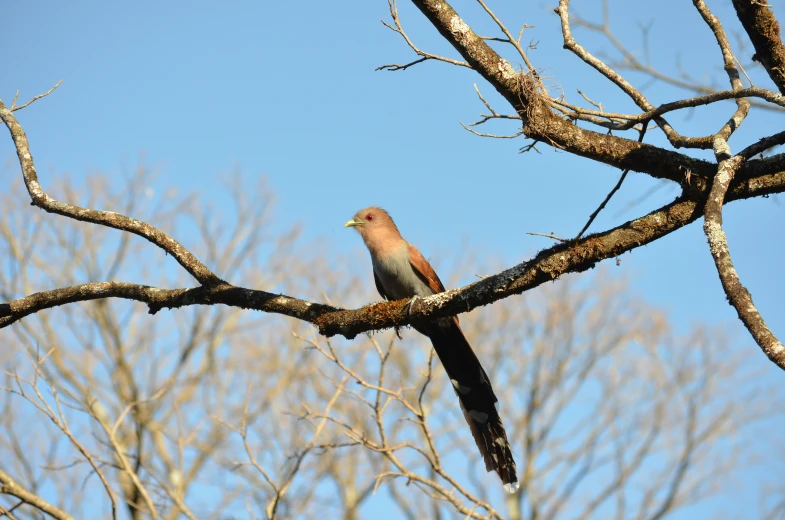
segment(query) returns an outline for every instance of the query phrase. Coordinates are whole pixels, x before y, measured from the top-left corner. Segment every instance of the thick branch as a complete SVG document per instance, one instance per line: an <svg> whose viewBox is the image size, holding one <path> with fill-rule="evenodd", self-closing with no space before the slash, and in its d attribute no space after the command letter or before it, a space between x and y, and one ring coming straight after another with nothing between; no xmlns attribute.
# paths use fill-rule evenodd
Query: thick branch
<svg viewBox="0 0 785 520"><path fill-rule="evenodd" d="M580 240L557 244L541 252L531 260L467 286L417 301L410 311L407 300L375 303L356 310L347 310L277 294L238 287L225 283L207 287L165 289L120 282L93 283L41 292L0 305L0 329L35 312L75 302L115 297L147 303L152 314L164 308L219 304L284 315L312 323L326 336L341 335L350 338L365 332L406 325L425 317L440 317L460 314L523 292L567 273L585 271L603 259L611 258L651 242L701 217L703 193L684 195L672 203L642 217L602 233L591 235ZM748 178L737 177L731 184L725 202L761 196L785 191L785 170L778 173Z"/></svg>
<svg viewBox="0 0 785 520"><path fill-rule="evenodd" d="M750 293L741 283L729 253L727 238L722 228L722 208L727 191L740 165L745 159L738 155L720 161L716 176L704 210L704 231L725 293L730 304L735 308L740 319L769 359L785 371L785 348L768 327L753 303ZM719 139L718 154L722 154L728 144Z"/></svg>
<svg viewBox="0 0 785 520"><path fill-rule="evenodd" d="M453 8L445 0L413 0L414 3L473 68L487 80L514 108L523 119L525 135L532 139L548 143L565 151L623 169L646 173L656 178L682 182L684 172L690 171L694 181L691 188L707 189L707 180L713 177L716 166L706 161L695 159L679 153L632 140L580 128L552 111L535 75L518 73L460 18Z"/></svg>
<svg viewBox="0 0 785 520"><path fill-rule="evenodd" d="M459 314L524 292L570 272L582 272L594 267L599 261L614 257L658 239L702 217L702 197L683 197L644 216L607 231L586 237L577 241L560 243L542 251L533 259L460 289L452 290L417 301L411 307L411 318L407 313L406 301L375 304L358 310L327 314L315 322L321 333L330 336L338 334L351 337L359 333L408 324L421 317L441 317ZM785 190L785 171L779 173L732 183L726 202Z"/></svg>
<svg viewBox="0 0 785 520"><path fill-rule="evenodd" d="M56 519L61 520L73 520L73 517L69 514L56 507L34 494L21 487L15 480L2 470L0 470L0 494L4 494L11 495L34 507Z"/></svg>
<svg viewBox="0 0 785 520"><path fill-rule="evenodd" d="M120 282L99 282L41 292L0 305L0 329L40 310L80 301L117 297L147 303L152 314L161 309L201 304L220 304L281 314L312 323L327 336L340 334L350 338L360 333L409 324L424 317L441 317L459 314L522 292L567 273L584 271L604 259L611 258L658 239L700 217L708 186L700 177L712 169L711 164L640 143L582 130L554 115L531 86L536 80L531 76L509 75L511 68L462 22L446 3L433 0L436 20L446 14L456 35L453 40L457 46L465 44L468 61L488 66L484 59L498 59L496 72L483 69L498 89L507 88L506 94L521 93L515 106L539 114L529 119L528 128L536 121L540 129L552 124L568 136L582 143L573 146L574 153L584 153L595 159L605 148L620 147L624 152L615 160L622 166L642 171L638 164L657 164L662 177L677 180L687 173L694 179L684 194L675 201L645 216L602 233L556 245L543 251L530 261L466 287L421 300L411 310L405 301L378 303L356 310L346 310L266 292L236 287L219 279L178 243L150 225L114 213L81 208L55 201L43 192L39 185L25 135L13 115L0 103L0 115L9 127L16 146L24 177L34 203L54 213L139 234L174 256L203 286L194 288L164 289ZM785 155L781 154L769 158L745 161L731 185L726 201L785 192ZM775 139L754 146L756 152L780 140ZM526 95L531 104L528 108L522 104Z"/></svg>
<svg viewBox="0 0 785 520"><path fill-rule="evenodd" d="M409 324L419 318L455 315L524 291L566 273L584 271L604 259L613 257L659 238L695 220L700 214L699 206L707 190L700 182L692 182L692 189L672 203L641 218L600 234L556 245L542 252L534 259L460 290L452 291L426 299L410 313L405 301L374 304L358 310L350 311L276 294L237 287L219 280L178 243L150 225L113 213L80 208L55 201L44 194L39 186L25 134L11 113L0 103L0 114L11 130L26 182L34 202L55 213L140 234L176 257L204 285L195 288L163 289L120 282L98 282L41 292L4 304L0 304L0 329L41 310L80 301L117 297L147 303L152 314L161 309L201 304L220 304L286 315L313 323L326 335L341 334L349 338L363 332ZM764 159L746 161L730 188L727 200L759 196L785 191L785 154ZM706 161L692 161L694 169L706 170L712 166ZM757 151L763 148L762 144L755 145Z"/></svg>
<svg viewBox="0 0 785 520"><path fill-rule="evenodd" d="M164 308L177 308L194 305L224 304L230 306L284 315L313 322L323 315L339 311L336 307L314 303L268 292L237 287L227 283L191 288L163 289L149 286L122 282L111 281L84 284L40 292L0 305L0 329L38 311L81 301L88 301L109 298L119 298L137 301L148 304L150 314L154 314Z"/></svg>
<svg viewBox="0 0 785 520"><path fill-rule="evenodd" d="M772 8L766 0L733 0L733 5L744 28L751 40L756 52L752 59L760 62L779 89L781 94L785 94L785 46L782 41L780 31L780 26L774 15Z"/></svg>

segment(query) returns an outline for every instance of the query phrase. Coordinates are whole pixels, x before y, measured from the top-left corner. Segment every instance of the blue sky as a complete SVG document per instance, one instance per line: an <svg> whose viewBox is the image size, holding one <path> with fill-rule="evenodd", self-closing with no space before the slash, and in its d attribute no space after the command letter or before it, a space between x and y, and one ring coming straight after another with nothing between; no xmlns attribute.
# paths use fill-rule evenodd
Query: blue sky
<svg viewBox="0 0 785 520"><path fill-rule="evenodd" d="M473 91L474 82L501 113L508 108L474 72L440 63L424 63L402 72L375 72L379 64L408 62L416 58L400 38L378 22L389 17L385 0L357 2L130 2L10 3L5 5L0 58L4 66L0 95L7 104L18 88L22 102L48 89L60 78L64 84L52 95L17 114L26 131L44 185L66 172L77 180L96 170L114 175L143 161L160 168L153 190L193 189L220 206L227 174L238 167L250 178L265 176L277 195L276 220L283 230L293 221L301 222L306 239L323 238L327 256L360 249L359 239L341 226L359 208L373 204L388 208L406 237L450 277L451 256L467 246L512 266L551 244L548 239L527 235L526 230L573 236L616 181L620 171L538 145L541 153L517 154L526 141L481 139L463 130L458 121L473 122L484 109ZM767 376L778 382L782 376L743 331L726 303L699 222L624 256L618 269L648 301L668 309L674 321L685 330L696 320L733 328ZM785 210L781 196L735 203L725 208L725 225L735 265L768 324L781 339L785 334L783 259L785 255ZM652 22L652 65L671 72L676 59L694 78L725 87L717 45L694 9L674 0L636 5L634 12L619 0L611 2L612 22L618 36L634 50L642 49L637 23ZM562 48L553 2L514 2L496 10L510 25L531 24L523 40L538 42L529 57L572 102L580 102L576 87L614 111L632 110L632 105L592 70ZM631 174L621 191L591 228L594 232L638 216L675 196L670 186L628 210L626 206L657 184L642 174ZM716 129L732 113L733 103L671 116L682 134L704 135ZM401 16L408 33L422 49L455 57L454 53L411 5L401 3ZM782 114L754 112L730 142L734 152L781 127ZM628 76L655 104L684 97L685 93L630 72ZM473 2L453 4L476 31L491 35L493 28ZM608 42L577 28L574 33L590 51L614 55ZM728 2L712 7L730 32L740 30ZM581 4L584 16L598 22L598 2ZM0 138L0 159L13 161L10 139ZM771 86L760 73L748 69L758 86ZM658 131L650 131L646 142L664 143ZM488 130L515 132L515 126L495 125ZM745 65L752 51L736 48ZM359 259L350 269L371 268ZM474 273L465 273L460 280L472 282Z"/></svg>

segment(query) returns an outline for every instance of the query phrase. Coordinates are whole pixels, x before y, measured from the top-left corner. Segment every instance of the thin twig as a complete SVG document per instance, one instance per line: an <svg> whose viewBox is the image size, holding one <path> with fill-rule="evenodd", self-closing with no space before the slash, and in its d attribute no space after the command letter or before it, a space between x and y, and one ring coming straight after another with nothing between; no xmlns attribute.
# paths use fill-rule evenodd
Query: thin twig
<svg viewBox="0 0 785 520"><path fill-rule="evenodd" d="M405 70L410 67L428 60L440 61L454 65L463 67L472 68L470 64L466 62L428 53L423 51L416 46L405 32L400 21L397 6L396 0L388 0L388 6L394 25L394 27L385 21L381 21L383 25L394 32L399 34L406 42L409 47L421 58L404 65L394 64L381 65L374 70L378 71L383 70L394 71Z"/></svg>
<svg viewBox="0 0 785 520"><path fill-rule="evenodd" d="M473 85L478 97L485 106L491 113L489 114L479 114L483 118L467 125L460 121L460 123L464 129L474 134L482 137L501 138L505 138L510 139L515 138L523 134L522 130L512 135L502 135L487 133L483 133L476 131L468 127L473 127L481 125L493 119L514 120L521 121L521 116L517 114L513 115L499 114L482 95L476 83Z"/></svg>
<svg viewBox="0 0 785 520"><path fill-rule="evenodd" d="M587 222L573 240L578 240L590 226L598 215L620 188L630 170L631 169L625 169L616 184L597 208L590 216ZM640 131L638 142L642 142L646 132L646 125Z"/></svg>
<svg viewBox="0 0 785 520"><path fill-rule="evenodd" d="M532 64L520 44L520 39L526 26L522 28L518 39L514 39L504 23L496 16L483 0L477 0L486 12L494 21L506 37L508 42L516 49L519 55L526 65L529 71L533 73L535 70Z"/></svg>
<svg viewBox="0 0 785 520"><path fill-rule="evenodd" d="M606 19L603 24L594 23L572 14L572 24L604 35L621 54L624 60L610 63L615 68L641 72L657 80L691 91L704 94L714 94L716 90L705 85L699 83L691 78L687 81L665 74L638 60L635 54L629 51L613 33ZM785 109L782 105L772 106L752 101L751 105L760 108L780 111Z"/></svg>
<svg viewBox="0 0 785 520"><path fill-rule="evenodd" d="M380 66L375 69L376 71L385 70L393 71L404 70L412 66L423 62L432 58L428 56L426 56L419 59L403 65L397 64L389 64Z"/></svg>
<svg viewBox="0 0 785 520"><path fill-rule="evenodd" d="M561 238L557 236L553 233L548 234L535 232L526 232L526 234L536 236L540 236L550 238L556 240L560 242L566 242L569 240Z"/></svg>
<svg viewBox="0 0 785 520"><path fill-rule="evenodd" d="M729 79L733 91L739 91L743 89L743 85L738 72L735 66L738 62L733 53L731 47L724 30L719 20L709 9L703 0L693 0L693 3L706 23L714 34L722 55L724 67ZM749 113L750 105L749 101L743 98L736 98L737 109L726 124L716 133L716 138L721 138L727 140L743 122Z"/></svg>
<svg viewBox="0 0 785 520"><path fill-rule="evenodd" d="M501 135L489 133L485 133L479 132L471 128L462 122L459 122L464 129L478 136L483 137L502 139L513 139L518 137L524 134L523 130L518 131L514 134L505 135Z"/></svg>
<svg viewBox="0 0 785 520"><path fill-rule="evenodd" d="M17 107L16 103L18 95L18 90L12 104L10 111L16 111L25 108L30 105L34 102L42 98L47 96L60 86L63 80L61 79L51 88L47 92L34 96L31 100L24 104Z"/></svg>

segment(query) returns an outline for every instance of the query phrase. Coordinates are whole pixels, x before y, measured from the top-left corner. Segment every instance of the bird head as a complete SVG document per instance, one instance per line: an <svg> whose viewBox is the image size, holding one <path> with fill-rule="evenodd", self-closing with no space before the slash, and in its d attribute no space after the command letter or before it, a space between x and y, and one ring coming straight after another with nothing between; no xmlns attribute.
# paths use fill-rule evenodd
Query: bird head
<svg viewBox="0 0 785 520"><path fill-rule="evenodd" d="M349 228L353 228L358 231L366 246L373 252L379 252L387 250L394 246L399 246L406 243L402 239L397 227L387 212L383 209L374 206L363 209L356 213L352 219L346 222L344 227Z"/></svg>
<svg viewBox="0 0 785 520"><path fill-rule="evenodd" d="M354 228L363 236L376 230L390 227L397 228L388 213L382 208L372 206L358 211L351 220L347 221L344 226L346 228Z"/></svg>

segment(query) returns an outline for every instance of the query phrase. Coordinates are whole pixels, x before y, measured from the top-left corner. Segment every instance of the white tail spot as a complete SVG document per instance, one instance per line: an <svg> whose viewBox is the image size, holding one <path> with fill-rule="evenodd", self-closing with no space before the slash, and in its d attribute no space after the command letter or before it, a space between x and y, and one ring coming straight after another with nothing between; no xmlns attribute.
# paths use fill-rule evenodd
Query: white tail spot
<svg viewBox="0 0 785 520"><path fill-rule="evenodd" d="M483 412L479 412L475 410L471 410L470 412L469 410L469 415L476 421L480 423L484 423L486 422L488 418L488 414Z"/></svg>
<svg viewBox="0 0 785 520"><path fill-rule="evenodd" d="M467 394L471 391L471 387L461 385L456 379L451 379L451 382L456 390L457 391L462 395L466 395Z"/></svg>
<svg viewBox="0 0 785 520"><path fill-rule="evenodd" d="M516 481L509 483L503 485L504 489L509 493L515 493L519 488L519 483L516 479Z"/></svg>

